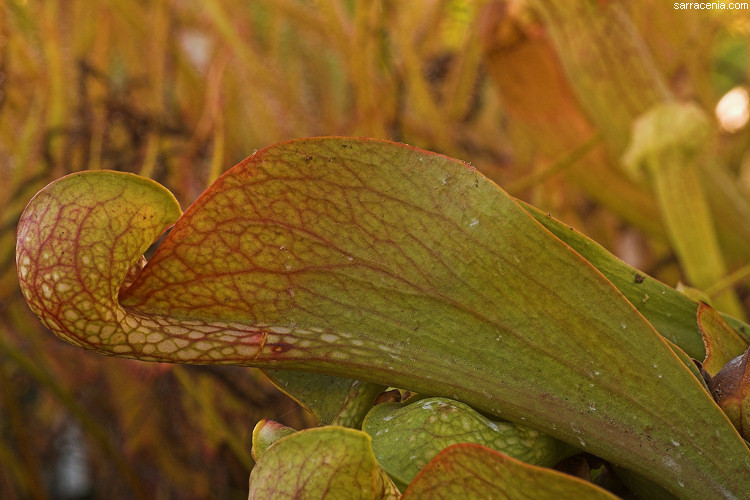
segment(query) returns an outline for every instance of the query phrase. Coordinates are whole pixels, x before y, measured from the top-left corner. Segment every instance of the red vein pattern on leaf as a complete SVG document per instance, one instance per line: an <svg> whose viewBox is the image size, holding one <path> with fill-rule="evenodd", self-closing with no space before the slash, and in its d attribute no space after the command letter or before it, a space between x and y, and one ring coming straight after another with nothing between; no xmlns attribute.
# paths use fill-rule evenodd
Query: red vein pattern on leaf
<svg viewBox="0 0 750 500"><path fill-rule="evenodd" d="M330 322L318 304L327 302L335 309L352 311L360 317L370 314L403 329L402 321L384 314L380 308L358 303L361 287L376 287L367 274L378 274L382 290L434 296L437 300L457 303L456 299L440 294L441 283L463 281L453 265L436 251L434 232L423 226L396 230L405 217L395 212L418 213L440 227L458 224L430 210L440 206L438 198L427 204L409 199L409 179L375 179L374 163L394 161L373 147L369 159L347 158L340 153L346 144L330 146L329 154L295 151L293 142L282 148L260 151L227 173L193 204L170 234L133 285L122 293L122 301L129 309L165 317L214 322L232 318L235 327L252 325L258 328L263 341L254 359L266 357L276 360L319 356L341 361L347 356L345 348L366 360L388 351L388 347L358 336L326 327ZM424 264L414 259L415 254L442 268L442 273L424 271ZM473 168L452 159L454 169L476 174ZM420 151L421 159L446 159L441 155ZM393 269L404 266L415 271L408 275L394 273ZM192 348L187 354L175 352L184 359L196 360ZM230 348L222 348L222 359L229 355ZM442 229L438 238L447 238Z"/></svg>
<svg viewBox="0 0 750 500"><path fill-rule="evenodd" d="M242 364L304 370L377 382L447 396L508 420L533 419L540 429L674 488L678 479L705 496L731 486L748 470L741 460L719 464L709 458L715 448L745 458L747 449L708 395L651 326L593 266L535 222L500 189L458 160L382 141L328 138L289 142L265 149L226 173L188 211L129 287L119 291L143 252L179 215L179 206L166 190L142 179L100 172L52 183L30 203L19 224L17 262L23 294L48 327L66 340L106 354L156 361ZM660 427L657 423L681 421L685 413L696 416L694 428ZM653 456L663 457L658 464L647 462Z"/></svg>

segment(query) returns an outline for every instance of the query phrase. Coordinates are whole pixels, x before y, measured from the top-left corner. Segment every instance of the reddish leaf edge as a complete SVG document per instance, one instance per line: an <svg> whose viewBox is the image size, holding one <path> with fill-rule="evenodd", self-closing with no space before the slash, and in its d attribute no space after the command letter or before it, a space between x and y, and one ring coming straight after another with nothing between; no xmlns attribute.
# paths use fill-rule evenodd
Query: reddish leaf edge
<svg viewBox="0 0 750 500"><path fill-rule="evenodd" d="M617 500L618 497L597 485L583 479L560 472L549 468L528 464L480 444L468 443L458 443L445 448L424 467L420 471L404 491L401 500L421 500L427 497L417 490L437 477L444 475L443 466L456 460L462 460L462 456L468 453L482 455L485 461L496 467L507 467L522 468L550 481L560 481L581 489L580 494L594 495L590 498L598 498L606 500ZM501 488L491 489L491 483L487 479L479 478L486 487L486 498L496 497L511 500L522 500L526 498L535 498L535 491L528 491L515 496L506 489ZM573 500L573 497L557 497L561 500ZM462 477L469 480L472 477L467 474ZM462 476L452 478L460 481ZM537 482L528 486L533 488Z"/></svg>

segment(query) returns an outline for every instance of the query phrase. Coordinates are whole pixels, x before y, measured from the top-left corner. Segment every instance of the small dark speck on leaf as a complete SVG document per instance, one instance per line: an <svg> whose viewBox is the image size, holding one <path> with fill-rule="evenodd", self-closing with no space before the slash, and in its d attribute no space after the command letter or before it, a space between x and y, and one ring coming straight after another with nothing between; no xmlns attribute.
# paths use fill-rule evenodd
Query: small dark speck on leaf
<svg viewBox="0 0 750 500"><path fill-rule="evenodd" d="M635 283L640 284L644 282L645 276L640 274L641 273L636 273L634 279Z"/></svg>
<svg viewBox="0 0 750 500"><path fill-rule="evenodd" d="M549 213L546 214L547 218L551 219L552 218L551 213L547 212Z"/></svg>

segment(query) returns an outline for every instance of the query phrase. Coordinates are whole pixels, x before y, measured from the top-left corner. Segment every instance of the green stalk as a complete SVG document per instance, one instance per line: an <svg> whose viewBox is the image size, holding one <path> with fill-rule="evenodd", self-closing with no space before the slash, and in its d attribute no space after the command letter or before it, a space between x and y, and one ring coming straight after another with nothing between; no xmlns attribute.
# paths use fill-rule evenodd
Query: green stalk
<svg viewBox="0 0 750 500"><path fill-rule="evenodd" d="M703 111L695 105L678 103L664 103L656 106L636 120L632 139L624 158L625 165L636 175L640 175L640 169L645 169L651 179L671 244L689 281L698 289L706 289L727 275L727 269L718 240L706 195L700 178L699 161L711 134L709 122ZM742 306L734 293L726 292L713 298L714 304L718 309L738 317L744 317Z"/></svg>

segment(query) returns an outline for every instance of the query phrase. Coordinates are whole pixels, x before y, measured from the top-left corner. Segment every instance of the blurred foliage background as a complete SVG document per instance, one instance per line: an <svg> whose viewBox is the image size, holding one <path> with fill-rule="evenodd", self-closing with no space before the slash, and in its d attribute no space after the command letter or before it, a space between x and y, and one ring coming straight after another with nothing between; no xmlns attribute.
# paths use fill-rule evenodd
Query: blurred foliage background
<svg viewBox="0 0 750 500"><path fill-rule="evenodd" d="M0 5L0 424L0 490L3 498L245 498L250 467L250 432L263 416L301 429L314 421L253 369L225 367L173 367L106 358L65 345L45 331L29 311L18 290L14 264L15 228L22 209L36 191L55 178L82 169L124 169L154 178L171 189L185 208L221 173L259 148L287 139L323 135L370 136L399 141L466 160L510 192L578 228L633 265L671 285L686 284L685 292L701 296L741 318L750 310L750 129L746 126L748 110L750 11L684 11L663 0L477 0L360 1L350 0L142 0L4 0ZM621 160L631 141L635 119L662 102L694 102L708 117L709 131L696 156L670 176L653 167L640 177L626 171Z"/></svg>

